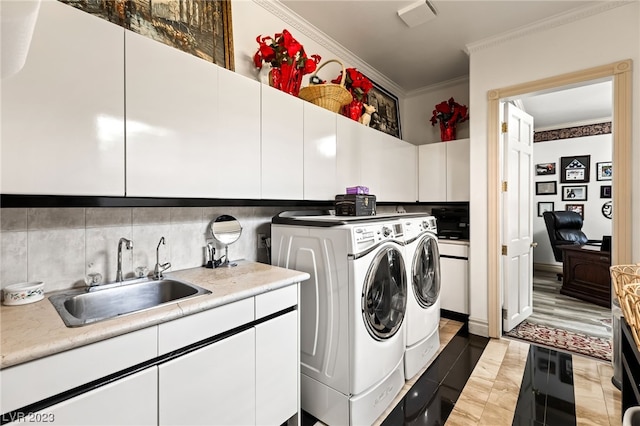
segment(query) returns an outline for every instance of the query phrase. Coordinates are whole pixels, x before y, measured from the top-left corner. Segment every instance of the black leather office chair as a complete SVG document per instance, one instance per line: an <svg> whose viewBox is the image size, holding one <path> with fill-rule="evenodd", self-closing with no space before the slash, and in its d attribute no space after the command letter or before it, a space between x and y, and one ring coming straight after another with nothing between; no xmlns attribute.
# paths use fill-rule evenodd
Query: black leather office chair
<svg viewBox="0 0 640 426"><path fill-rule="evenodd" d="M559 262L563 262L563 252L560 247L563 245L599 245L603 242L601 240L589 240L582 230L583 224L583 219L580 214L572 211L545 211L543 216L549 237L555 260ZM558 279L562 279L562 274L558 274Z"/></svg>

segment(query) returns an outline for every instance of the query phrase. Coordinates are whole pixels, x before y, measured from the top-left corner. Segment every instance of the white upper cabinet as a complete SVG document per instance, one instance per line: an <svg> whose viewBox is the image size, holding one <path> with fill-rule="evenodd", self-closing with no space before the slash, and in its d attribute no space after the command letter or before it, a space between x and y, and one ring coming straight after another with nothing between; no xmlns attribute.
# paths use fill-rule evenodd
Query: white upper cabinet
<svg viewBox="0 0 640 426"><path fill-rule="evenodd" d="M353 120L338 114L336 126L337 130L337 175L336 190L335 194L345 194L346 188L365 184L362 180L361 175L360 156L361 148L364 144L365 134L365 126L355 126Z"/></svg>
<svg viewBox="0 0 640 426"><path fill-rule="evenodd" d="M304 102L304 200L333 200L336 194L335 190L337 177L336 144L336 114L308 102Z"/></svg>
<svg viewBox="0 0 640 426"><path fill-rule="evenodd" d="M469 138L451 141L424 145L419 146L419 169L418 173L419 201L426 202L438 202L469 201L470 196L469 169L470 162L469 151Z"/></svg>
<svg viewBox="0 0 640 426"><path fill-rule="evenodd" d="M382 197L381 201L404 202L415 202L417 199L417 147L414 145L378 131L382 140L382 150L383 162L378 170L382 178Z"/></svg>
<svg viewBox="0 0 640 426"><path fill-rule="evenodd" d="M303 100L263 84L262 89L262 148L261 152L262 166L261 173L262 199L303 199L303 193L303 104Z"/></svg>
<svg viewBox="0 0 640 426"><path fill-rule="evenodd" d="M447 201L447 186L446 143L434 143L418 146L419 158L419 201Z"/></svg>
<svg viewBox="0 0 640 426"><path fill-rule="evenodd" d="M208 157L210 161L210 182L218 198L238 198L257 199L261 198L260 170L261 162L261 132L260 83L223 68L219 68L218 89L218 109L219 113L217 137L209 149L201 154ZM283 111L281 116L286 116Z"/></svg>
<svg viewBox="0 0 640 426"><path fill-rule="evenodd" d="M469 201L470 197L470 139L465 139L457 140L447 144L447 197L449 201Z"/></svg>
<svg viewBox="0 0 640 426"><path fill-rule="evenodd" d="M127 31L126 36L126 98L127 196L151 197L219 197L212 183L219 177L215 159L218 125L218 67L204 60L143 36Z"/></svg>
<svg viewBox="0 0 640 426"><path fill-rule="evenodd" d="M124 196L124 168L124 29L57 1L42 1L24 67L14 75L3 77L1 85L2 121L1 172L1 192L7 194L84 195ZM9 62L17 59L6 46L3 39L2 62ZM20 34L10 34L10 26L2 26L2 38L17 40Z"/></svg>
<svg viewBox="0 0 640 426"><path fill-rule="evenodd" d="M346 187L360 185L368 187L370 194L375 195L378 202L415 202L417 195L417 147L411 144L342 116L337 116L337 193L345 193Z"/></svg>

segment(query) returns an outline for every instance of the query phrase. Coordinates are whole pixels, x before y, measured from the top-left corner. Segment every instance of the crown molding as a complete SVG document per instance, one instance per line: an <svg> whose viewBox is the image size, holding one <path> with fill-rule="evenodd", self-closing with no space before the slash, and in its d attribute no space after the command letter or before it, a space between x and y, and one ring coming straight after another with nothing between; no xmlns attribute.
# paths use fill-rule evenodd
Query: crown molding
<svg viewBox="0 0 640 426"><path fill-rule="evenodd" d="M561 14L523 26L511 31L507 32L481 40L467 44L464 50L468 55L484 49L490 48L503 43L532 34L544 31L577 21L626 5L636 3L632 0L625 0L621 1L608 1L588 7L582 9L565 12Z"/></svg>
<svg viewBox="0 0 640 426"><path fill-rule="evenodd" d="M397 84L371 66L356 55L337 42L277 0L251 0L256 4L280 19L284 21L287 25L311 39L338 56L340 60L350 64L386 90L400 97L406 97L406 91Z"/></svg>
<svg viewBox="0 0 640 426"><path fill-rule="evenodd" d="M413 90L406 93L406 97L409 98L425 94L455 86L461 85L462 84L469 83L469 76L463 76L448 80Z"/></svg>

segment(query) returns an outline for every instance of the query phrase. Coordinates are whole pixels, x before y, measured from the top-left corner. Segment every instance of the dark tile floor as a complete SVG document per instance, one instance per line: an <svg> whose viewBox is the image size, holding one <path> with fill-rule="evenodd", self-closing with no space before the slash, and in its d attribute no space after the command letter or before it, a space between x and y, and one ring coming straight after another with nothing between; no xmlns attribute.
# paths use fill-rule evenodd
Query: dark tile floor
<svg viewBox="0 0 640 426"><path fill-rule="evenodd" d="M383 426L415 425L444 425L467 381L490 339L469 334L464 326L438 356L382 423ZM531 345L523 377L513 422L513 426L567 426L576 424L572 363L571 355L539 346ZM302 426L313 426L318 420L303 411Z"/></svg>

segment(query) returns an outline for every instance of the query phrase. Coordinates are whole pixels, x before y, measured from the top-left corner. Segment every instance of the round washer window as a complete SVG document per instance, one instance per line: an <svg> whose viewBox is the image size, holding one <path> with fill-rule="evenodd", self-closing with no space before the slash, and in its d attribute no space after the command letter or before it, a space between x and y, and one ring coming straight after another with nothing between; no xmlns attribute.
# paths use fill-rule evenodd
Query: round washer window
<svg viewBox="0 0 640 426"><path fill-rule="evenodd" d="M414 294L419 305L424 308L428 308L436 302L440 292L440 271L439 252L436 240L432 236L427 236L421 240L414 255L412 267L412 286Z"/></svg>
<svg viewBox="0 0 640 426"><path fill-rule="evenodd" d="M405 264L400 251L392 247L388 247L381 250L375 257L368 271L363 288L362 299L362 306L363 318L367 329L374 338L382 340L392 337L399 329L405 316L407 288Z"/></svg>

